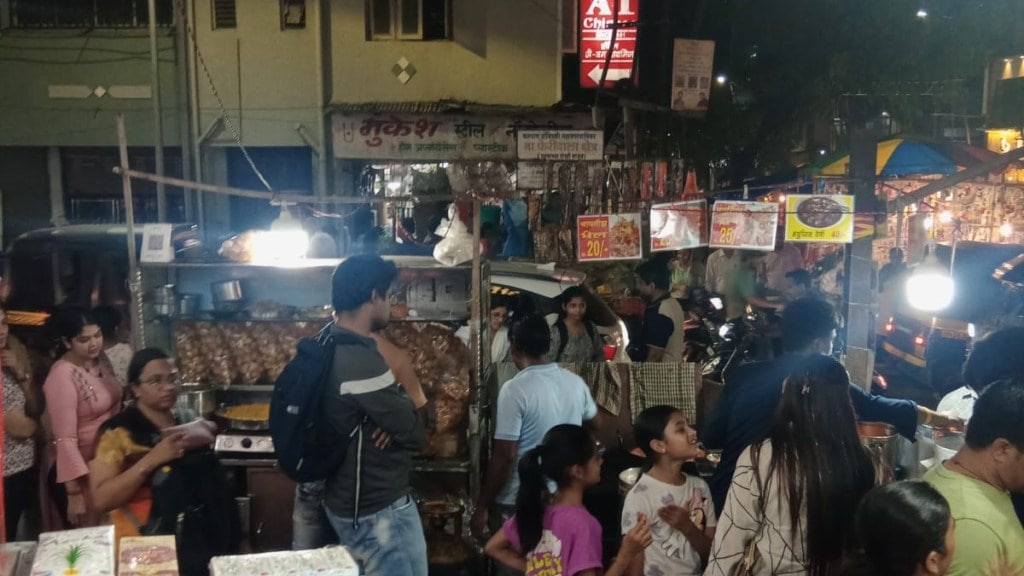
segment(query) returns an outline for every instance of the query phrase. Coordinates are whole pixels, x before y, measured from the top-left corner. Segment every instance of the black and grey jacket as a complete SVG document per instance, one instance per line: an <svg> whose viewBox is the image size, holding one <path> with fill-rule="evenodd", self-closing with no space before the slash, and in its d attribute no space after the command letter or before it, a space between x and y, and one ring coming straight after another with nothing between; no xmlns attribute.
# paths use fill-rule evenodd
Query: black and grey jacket
<svg viewBox="0 0 1024 576"><path fill-rule="evenodd" d="M324 504L336 516L355 519L377 512L409 493L409 475L413 455L425 446L426 434L422 421L411 400L396 381L372 339L334 326L332 332L336 347L330 383L325 387L323 404L324 420L328 425L327 433L336 436L338 443L349 443L343 464L325 483ZM372 439L373 432L378 428L391 437L391 444L385 449L377 448Z"/></svg>

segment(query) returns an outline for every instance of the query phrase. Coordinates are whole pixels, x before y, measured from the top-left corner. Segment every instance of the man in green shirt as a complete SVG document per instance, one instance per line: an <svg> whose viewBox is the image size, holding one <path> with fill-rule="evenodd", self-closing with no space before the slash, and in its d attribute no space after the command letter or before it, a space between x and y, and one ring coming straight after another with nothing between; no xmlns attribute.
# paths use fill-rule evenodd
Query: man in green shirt
<svg viewBox="0 0 1024 576"><path fill-rule="evenodd" d="M955 523L956 550L948 575L1000 576L1024 574L1024 530L1014 513L1010 492L1024 492L1024 380L1001 380L992 384L982 392L976 403L965 437L965 446L952 458L930 470L924 477L948 500Z"/></svg>

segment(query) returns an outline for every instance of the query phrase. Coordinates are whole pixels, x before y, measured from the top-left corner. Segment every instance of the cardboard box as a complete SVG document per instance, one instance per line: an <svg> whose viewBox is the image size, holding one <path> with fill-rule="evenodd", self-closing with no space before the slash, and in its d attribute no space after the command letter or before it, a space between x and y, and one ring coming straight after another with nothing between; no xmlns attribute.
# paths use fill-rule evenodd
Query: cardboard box
<svg viewBox="0 0 1024 576"><path fill-rule="evenodd" d="M359 576L358 566L346 549L339 546L335 546L315 550L267 553L238 556L214 557L211 562L211 576Z"/></svg>
<svg viewBox="0 0 1024 576"><path fill-rule="evenodd" d="M32 576L115 576L114 531L113 526L105 526L44 533L40 535L37 551L32 568Z"/></svg>
<svg viewBox="0 0 1024 576"><path fill-rule="evenodd" d="M124 576L178 576L179 572L177 560L176 543L174 536L153 536L149 537L125 537L121 539L120 544L118 562L118 576Z"/></svg>

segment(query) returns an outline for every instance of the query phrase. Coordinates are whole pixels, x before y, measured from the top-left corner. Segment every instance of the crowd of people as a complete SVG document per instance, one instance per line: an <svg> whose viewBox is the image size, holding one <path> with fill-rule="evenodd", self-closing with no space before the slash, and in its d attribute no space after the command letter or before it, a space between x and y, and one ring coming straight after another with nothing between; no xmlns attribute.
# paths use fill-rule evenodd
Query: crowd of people
<svg viewBox="0 0 1024 576"><path fill-rule="evenodd" d="M237 552L240 532L228 483L211 448L215 429L207 425L189 434L175 428L196 421L199 416L177 409L178 375L166 352L151 347L132 353L129 346L115 340L120 317L110 308L90 310L61 306L48 318L46 328L55 343L54 360L41 387L36 383L26 348L9 333L6 311L0 308L0 343L4 390L4 499L6 539L13 540L22 534L113 524L117 538L136 535L185 534L179 541L179 563L185 574L205 574L212 555Z"/></svg>
<svg viewBox="0 0 1024 576"><path fill-rule="evenodd" d="M562 311L554 325L539 315L521 314L509 325L496 305L491 350L506 354L520 371L498 391L493 450L469 525L504 574L544 575L795 574L867 576L1024 574L1024 531L1010 496L1024 491L1024 387L1019 355L1005 354L1006 335L998 332L978 343L964 368L976 396L962 449L918 480L884 485L858 436L857 421L881 421L911 440L919 424L964 429L962 418L940 414L909 401L877 397L852 384L843 366L830 357L840 321L828 301L811 296L788 301L781 314L782 355L765 362L737 366L724 372L724 392L698 434L678 406L650 406L635 418L634 437L648 464L644 473L627 494L621 510L621 545L611 554L601 525L583 504L583 493L600 482L606 448L597 439L597 409L588 384L556 362L599 360L604 352L586 313L586 294L569 290L562 299ZM108 353L101 313L59 308L48 323L60 348L39 395L23 348L7 333L6 316L0 311L5 410L5 500L8 534L15 534L37 477L57 528L113 523L118 535L179 533L179 558L192 574L203 574L209 556L238 551L239 529L230 491L211 447L213 431L185 434L182 429L197 417L177 409L178 375L165 351L141 349L129 357L122 385ZM345 451L336 470L323 480L296 487L293 525L296 550L340 543L357 559L364 574L427 575L427 553L423 527L409 488L413 455L423 448L433 411L405 354L374 335L388 324L395 266L375 255L350 257L336 268L332 282L334 361L320 404L319 434ZM692 281L693 268L673 278L670 269L648 263L636 272L655 316L674 317L672 292ZM721 450L721 458L708 482L681 469L705 449ZM650 352L670 356L671 336L643 339ZM782 285L796 276L791 269L775 279ZM49 432L41 450L36 449L40 429Z"/></svg>

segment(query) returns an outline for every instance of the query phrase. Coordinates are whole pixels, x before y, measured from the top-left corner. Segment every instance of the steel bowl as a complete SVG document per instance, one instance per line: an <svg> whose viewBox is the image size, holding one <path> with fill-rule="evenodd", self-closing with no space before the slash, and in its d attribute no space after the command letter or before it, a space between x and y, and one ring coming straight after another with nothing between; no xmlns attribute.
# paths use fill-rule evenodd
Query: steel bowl
<svg viewBox="0 0 1024 576"><path fill-rule="evenodd" d="M241 280L229 280L211 283L212 298L214 303L235 302L239 302L244 301L244 293Z"/></svg>
<svg viewBox="0 0 1024 576"><path fill-rule="evenodd" d="M187 410L197 415L204 417L210 417L216 410L216 403L213 389L202 385L194 384L185 384L179 392L175 407L179 409Z"/></svg>

